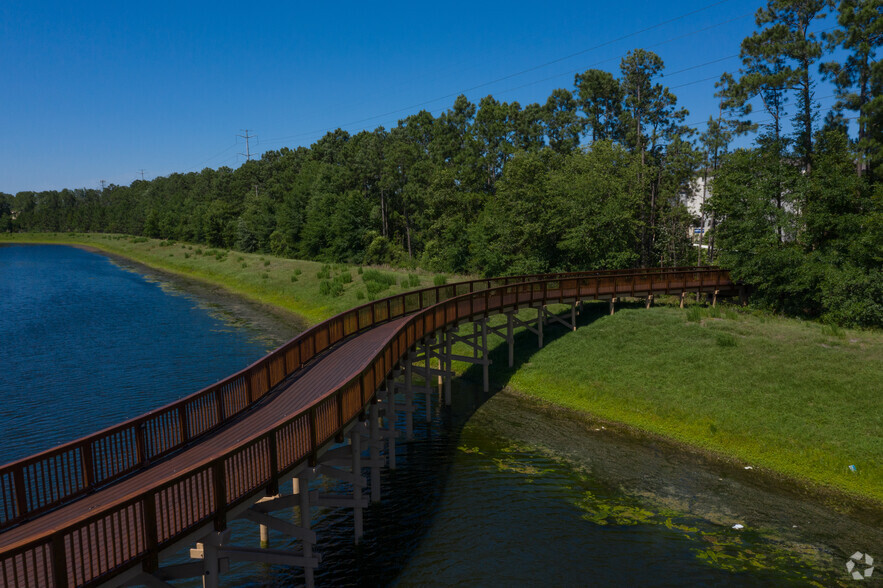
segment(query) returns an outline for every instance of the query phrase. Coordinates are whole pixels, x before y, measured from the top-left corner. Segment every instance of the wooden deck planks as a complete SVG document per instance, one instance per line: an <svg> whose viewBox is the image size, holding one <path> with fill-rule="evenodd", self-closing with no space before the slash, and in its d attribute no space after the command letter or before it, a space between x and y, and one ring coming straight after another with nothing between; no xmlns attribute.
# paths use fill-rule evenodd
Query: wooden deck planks
<svg viewBox="0 0 883 588"><path fill-rule="evenodd" d="M264 404L256 407L242 418L196 444L171 457L108 487L0 534L0 550L11 549L16 545L57 529L89 515L98 508L142 493L146 487L158 485L178 472L235 448L257 432L266 430L316 401L360 372L394 334L406 318L402 317L360 334L330 351L281 392Z"/></svg>

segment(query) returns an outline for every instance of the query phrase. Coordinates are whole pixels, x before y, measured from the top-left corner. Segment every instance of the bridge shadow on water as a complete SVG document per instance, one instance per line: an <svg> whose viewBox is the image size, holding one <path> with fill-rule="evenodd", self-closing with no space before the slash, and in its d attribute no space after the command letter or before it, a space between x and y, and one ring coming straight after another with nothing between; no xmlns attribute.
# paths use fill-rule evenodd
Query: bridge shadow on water
<svg viewBox="0 0 883 588"><path fill-rule="evenodd" d="M514 367L508 368L508 348L504 340L490 334L490 392L482 391L482 367L473 365L452 381L452 407L444 406L442 390L433 383L431 421L426 423L423 393L415 393L414 438L408 442L402 435L397 444L397 470L381 469L382 502L370 505L364 512L364 534L360 546L353 543L353 512L349 509L314 510L313 521L318 540L315 550L324 557L316 573L316 586L379 586L393 584L412 558L433 526L434 519L444 498L463 429L477 410L507 384L515 372L539 351L536 334L521 329L514 334ZM230 575L237 585L263 585L293 586L303 584L303 570L293 568L247 565ZM608 315L608 305L604 304L585 304L577 318L577 328L582 327ZM550 344L572 332L559 323L550 320L544 328L544 345ZM347 492L348 484L330 483L321 488L326 492ZM617 308L642 308L642 303L620 303ZM280 539L271 535L271 547L284 548ZM560 317L569 321L571 312L568 306ZM398 428L403 436L404 416L400 414Z"/></svg>

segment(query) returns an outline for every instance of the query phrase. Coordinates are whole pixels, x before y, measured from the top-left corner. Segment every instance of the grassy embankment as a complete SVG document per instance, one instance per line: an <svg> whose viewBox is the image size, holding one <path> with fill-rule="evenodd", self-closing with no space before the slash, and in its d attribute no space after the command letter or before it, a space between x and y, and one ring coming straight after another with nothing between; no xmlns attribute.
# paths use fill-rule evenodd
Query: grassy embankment
<svg viewBox="0 0 883 588"><path fill-rule="evenodd" d="M82 245L125 257L156 269L194 278L223 287L244 297L294 312L313 324L353 307L367 303L371 297L381 298L415 288L431 286L439 276L420 271L370 268L344 264L333 264L276 257L262 254L250 254L198 245L119 235L60 233L0 234L0 243L41 243Z"/></svg>
<svg viewBox="0 0 883 588"><path fill-rule="evenodd" d="M883 332L847 330L815 323L744 311L735 307L705 308L694 304L682 310L673 304L646 310L638 304L607 317L607 304L587 304L575 333L549 326L546 345L539 351L534 334L522 334L516 348L515 369L507 369L507 350L503 344L492 353L494 379L524 393L607 420L621 423L762 468L883 503Z"/></svg>
<svg viewBox="0 0 883 588"><path fill-rule="evenodd" d="M548 326L546 347L537 351L535 335L516 330L517 350L515 369L507 370L507 346L492 336L493 379L520 391L560 405L634 427L775 472L883 502L883 340L882 332L845 330L807 322L727 309L656 307L650 310L626 307L606 317L606 304L586 305L575 334ZM275 258L271 256L209 250L204 247L116 236L59 234L55 235L0 235L0 242L73 243L95 247L157 268L219 284L236 293L298 313L314 322L367 301L367 286L357 267ZM376 294L385 297L413 284L431 285L433 275L386 270L398 283ZM320 292L322 282L349 273L353 282L341 283L341 294ZM330 279L316 275L330 270ZM856 465L857 473L849 472L848 465Z"/></svg>

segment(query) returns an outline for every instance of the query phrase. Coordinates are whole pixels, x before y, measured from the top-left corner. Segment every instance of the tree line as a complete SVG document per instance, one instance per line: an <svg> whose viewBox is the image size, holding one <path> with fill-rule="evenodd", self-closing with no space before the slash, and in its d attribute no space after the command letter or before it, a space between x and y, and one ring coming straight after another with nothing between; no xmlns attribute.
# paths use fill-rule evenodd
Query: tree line
<svg viewBox="0 0 883 588"><path fill-rule="evenodd" d="M104 188L0 194L0 230L112 232L202 243L215 247L329 261L418 266L440 272L494 274L713 263L732 268L735 277L756 286L755 302L773 309L860 325L883 325L883 217L881 211L883 164L883 70L875 58L882 37L881 0L842 0L836 8L827 0L770 0L756 15L757 31L742 42L740 71L723 74L716 88L721 110L699 132L685 121L688 113L661 80L665 64L655 53L638 48L624 55L617 74L592 68L575 76L572 88L554 89L544 103L502 102L490 95L475 104L462 95L437 117L424 110L400 120L396 126L351 134L338 128L310 146L269 151L235 169L224 167ZM833 82L839 101L823 114L814 96L821 77ZM699 219L685 205L701 179L711 184ZM709 219L712 227L699 249L691 240L691 228ZM751 148L731 149L737 135L757 132ZM838 23L819 35L810 31L825 14ZM857 136L849 136L849 120L857 120Z"/></svg>

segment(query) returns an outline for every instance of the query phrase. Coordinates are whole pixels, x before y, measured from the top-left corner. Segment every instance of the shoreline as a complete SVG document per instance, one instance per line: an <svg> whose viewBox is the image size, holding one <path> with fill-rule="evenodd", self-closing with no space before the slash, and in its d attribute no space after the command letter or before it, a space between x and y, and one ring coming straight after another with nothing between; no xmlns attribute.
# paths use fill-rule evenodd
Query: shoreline
<svg viewBox="0 0 883 588"><path fill-rule="evenodd" d="M748 475L744 468L746 464L735 455L712 450L621 421L607 420L587 411L554 403L537 395L506 385L501 390L532 400L551 410L557 410L589 423L606 427L606 431L631 439L662 446L664 451L692 457L724 468L735 476L744 477L754 484L824 505L828 508L854 516L862 516L883 527L883 502L873 496L861 494L763 466L753 466ZM240 307L240 312L254 316L260 315L272 317L300 331L309 325L309 320L289 310L265 301L256 300L220 281L186 274L137 259L131 258L120 252L74 241L4 241L0 237L0 246L4 243L68 245L99 253L109 258L149 269L169 282L183 285L182 289L202 299L217 299L224 306ZM262 321L266 329L273 319Z"/></svg>

